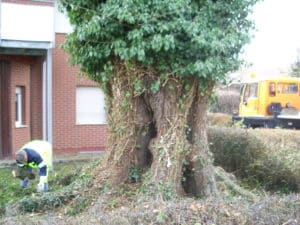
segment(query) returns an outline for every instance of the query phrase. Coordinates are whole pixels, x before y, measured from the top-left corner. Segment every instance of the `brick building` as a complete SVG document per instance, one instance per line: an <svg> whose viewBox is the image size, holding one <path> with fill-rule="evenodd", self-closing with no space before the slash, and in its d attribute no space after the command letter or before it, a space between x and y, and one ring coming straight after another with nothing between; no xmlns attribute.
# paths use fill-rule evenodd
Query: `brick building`
<svg viewBox="0 0 300 225"><path fill-rule="evenodd" d="M25 143L33 139L43 139L53 143L54 153L104 150L106 142L106 116L104 108L104 94L97 84L84 77L78 75L78 68L68 65L68 55L60 48L60 44L64 42L65 35L70 32L71 28L65 16L59 13L54 0L0 0L0 132L0 159L13 158L15 152Z"/></svg>

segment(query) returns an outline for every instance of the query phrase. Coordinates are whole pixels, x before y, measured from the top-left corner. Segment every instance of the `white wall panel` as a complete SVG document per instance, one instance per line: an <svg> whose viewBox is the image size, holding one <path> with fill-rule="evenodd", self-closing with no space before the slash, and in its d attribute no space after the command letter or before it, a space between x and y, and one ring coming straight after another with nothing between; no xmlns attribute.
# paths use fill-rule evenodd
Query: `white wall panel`
<svg viewBox="0 0 300 225"><path fill-rule="evenodd" d="M68 17L64 14L60 12L57 8L57 4L56 3L55 12L55 33L71 33L73 30L72 26L70 24Z"/></svg>
<svg viewBox="0 0 300 225"><path fill-rule="evenodd" d="M46 6L34 6L17 4L5 3L1 3L1 10L0 16L1 25L0 38L8 40L33 41L39 41L54 42L54 7Z"/></svg>

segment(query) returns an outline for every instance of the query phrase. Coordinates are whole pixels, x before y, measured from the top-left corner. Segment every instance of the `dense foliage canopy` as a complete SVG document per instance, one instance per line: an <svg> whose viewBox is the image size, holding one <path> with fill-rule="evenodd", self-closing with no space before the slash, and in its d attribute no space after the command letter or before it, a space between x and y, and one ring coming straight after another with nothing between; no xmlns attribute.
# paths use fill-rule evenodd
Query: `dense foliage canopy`
<svg viewBox="0 0 300 225"><path fill-rule="evenodd" d="M115 59L138 63L146 68L150 67L155 69L159 75L170 73L180 77L191 76L196 77L204 81L223 81L226 73L237 70L241 62L238 57L242 48L249 40L249 32L253 24L248 18L251 8L257 0L136 0L108 0L104 1L88 0L61 0L61 4L68 14L71 22L74 26L74 32L69 35L64 47L72 56L72 63L81 65L82 71L101 84L105 84L112 76L112 71Z"/></svg>

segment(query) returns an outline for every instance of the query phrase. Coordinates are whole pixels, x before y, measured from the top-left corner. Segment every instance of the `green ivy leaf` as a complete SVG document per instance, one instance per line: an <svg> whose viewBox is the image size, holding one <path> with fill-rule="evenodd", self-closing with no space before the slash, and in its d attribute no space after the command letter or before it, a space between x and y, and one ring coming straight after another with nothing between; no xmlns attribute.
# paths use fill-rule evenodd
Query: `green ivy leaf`
<svg viewBox="0 0 300 225"><path fill-rule="evenodd" d="M151 84L151 88L150 88L153 93L155 93L159 91L161 83L160 80L157 80L157 81Z"/></svg>

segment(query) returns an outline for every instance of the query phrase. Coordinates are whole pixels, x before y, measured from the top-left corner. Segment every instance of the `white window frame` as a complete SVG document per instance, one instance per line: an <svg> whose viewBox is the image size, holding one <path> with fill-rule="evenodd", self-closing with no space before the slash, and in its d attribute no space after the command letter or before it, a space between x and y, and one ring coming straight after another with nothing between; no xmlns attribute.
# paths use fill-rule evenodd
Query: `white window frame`
<svg viewBox="0 0 300 225"><path fill-rule="evenodd" d="M98 87L82 86L80 86L76 88L76 124L79 125L96 125L107 124L105 108L105 96L103 91Z"/></svg>
<svg viewBox="0 0 300 225"><path fill-rule="evenodd" d="M24 95L23 97L24 91L24 87L20 86L17 86L15 92L16 96L15 103L16 116L15 117L15 126L18 127L22 127L24 126L23 122L24 124L23 118L24 114L23 109L24 111L24 101L23 103Z"/></svg>

